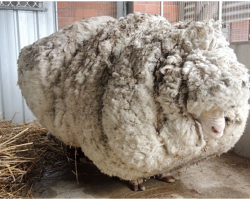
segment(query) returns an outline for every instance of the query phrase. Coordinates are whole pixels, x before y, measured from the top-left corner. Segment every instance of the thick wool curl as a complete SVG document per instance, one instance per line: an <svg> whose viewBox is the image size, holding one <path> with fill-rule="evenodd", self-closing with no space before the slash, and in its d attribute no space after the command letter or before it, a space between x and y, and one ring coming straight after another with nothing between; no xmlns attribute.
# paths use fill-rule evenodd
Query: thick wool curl
<svg viewBox="0 0 250 200"><path fill-rule="evenodd" d="M188 23L182 22L172 25L163 17L146 14L134 13L118 20L108 17L97 17L75 23L22 49L18 62L18 83L29 107L41 123L56 137L68 145L81 147L83 151L103 173L129 180L148 177L161 173L166 173L185 165L212 155L218 155L229 150L238 140L244 131L249 109L248 101L249 97L249 77L247 69L237 61L235 54L222 34L219 22L209 21ZM226 122L223 136L216 138L209 137L204 133L203 128L199 120L206 113L212 112L212 108L220 108L224 114Z"/></svg>

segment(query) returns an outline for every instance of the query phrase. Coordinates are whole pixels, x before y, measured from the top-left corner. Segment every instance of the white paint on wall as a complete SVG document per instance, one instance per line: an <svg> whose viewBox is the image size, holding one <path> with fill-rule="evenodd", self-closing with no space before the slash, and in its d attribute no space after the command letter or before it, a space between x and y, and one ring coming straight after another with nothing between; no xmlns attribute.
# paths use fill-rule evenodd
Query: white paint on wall
<svg viewBox="0 0 250 200"><path fill-rule="evenodd" d="M43 2L43 5L48 9L44 12L36 11L10 10L0 10L0 32L1 34L0 41L0 101L0 118L1 116L5 119L13 120L14 123L21 123L31 121L36 118L27 106L25 101L22 96L21 92L17 84L17 61L20 50L25 46L31 44L40 38L45 37L51 34L57 30L57 26L56 22L57 18L56 13L56 2L49 2Z"/></svg>

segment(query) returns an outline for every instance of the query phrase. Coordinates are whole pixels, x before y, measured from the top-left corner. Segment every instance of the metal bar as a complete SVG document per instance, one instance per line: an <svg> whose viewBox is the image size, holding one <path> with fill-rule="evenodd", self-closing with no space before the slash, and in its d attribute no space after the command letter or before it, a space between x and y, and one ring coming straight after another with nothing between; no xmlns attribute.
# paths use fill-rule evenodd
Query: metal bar
<svg viewBox="0 0 250 200"><path fill-rule="evenodd" d="M39 19L38 12L35 12L36 16L36 21L37 29L36 34L37 34L36 36L36 40L41 39L39 37L40 33L39 26Z"/></svg>
<svg viewBox="0 0 250 200"><path fill-rule="evenodd" d="M229 42L232 42L232 24L230 23L229 25L231 26L229 27L230 29Z"/></svg>
<svg viewBox="0 0 250 200"><path fill-rule="evenodd" d="M222 1L219 1L218 4L219 4L218 9L218 20L221 21L222 19Z"/></svg>
<svg viewBox="0 0 250 200"><path fill-rule="evenodd" d="M58 18L57 5L57 1L54 2L55 12L55 28L57 32L58 30Z"/></svg>
<svg viewBox="0 0 250 200"><path fill-rule="evenodd" d="M18 10L15 10L14 15L14 23L15 23L14 27L15 31L15 35L16 41L15 40L16 48L16 56L18 59L18 56L21 50L21 44L20 31L19 14ZM24 103L24 99L25 98L21 97L21 113L20 113L22 117L22 120L19 122L23 123L25 122L25 118Z"/></svg>
<svg viewBox="0 0 250 200"><path fill-rule="evenodd" d="M126 8L127 12L126 15L130 13L133 13L134 11L134 3L132 2L126 2L126 4L127 10Z"/></svg>
<svg viewBox="0 0 250 200"><path fill-rule="evenodd" d="M8 6L0 6L0 10L16 10L31 11L37 11L46 12L47 10L47 8L38 8L26 7L22 7Z"/></svg>
<svg viewBox="0 0 250 200"><path fill-rule="evenodd" d="M184 10L186 10L190 9L195 8L195 4L193 2L189 2L191 3L187 5L184 7ZM183 3L185 3L184 1Z"/></svg>
<svg viewBox="0 0 250 200"><path fill-rule="evenodd" d="M54 2L55 14L55 26L57 32L58 30L58 12L57 5L57 1Z"/></svg>
<svg viewBox="0 0 250 200"><path fill-rule="evenodd" d="M184 4L185 4L182 0L179 5L179 21L183 21L184 19Z"/></svg>
<svg viewBox="0 0 250 200"><path fill-rule="evenodd" d="M164 14L164 8L163 1L160 1L160 15L163 16Z"/></svg>
<svg viewBox="0 0 250 200"><path fill-rule="evenodd" d="M226 20L226 23L236 22L243 21L250 20L250 17L245 17L247 18L237 18L230 20Z"/></svg>
<svg viewBox="0 0 250 200"><path fill-rule="evenodd" d="M124 17L124 11L123 13L124 7L123 9L124 6L123 1L117 1L117 18Z"/></svg>
<svg viewBox="0 0 250 200"><path fill-rule="evenodd" d="M222 16L224 17L225 16L226 17L234 15L239 15L244 14L249 15L250 13L249 14L249 9L243 9L241 10L236 10L231 12L223 13Z"/></svg>
<svg viewBox="0 0 250 200"><path fill-rule="evenodd" d="M223 8L224 9L232 8L246 5L249 5L250 3L249 1L245 2L233 2L227 5L224 5Z"/></svg>

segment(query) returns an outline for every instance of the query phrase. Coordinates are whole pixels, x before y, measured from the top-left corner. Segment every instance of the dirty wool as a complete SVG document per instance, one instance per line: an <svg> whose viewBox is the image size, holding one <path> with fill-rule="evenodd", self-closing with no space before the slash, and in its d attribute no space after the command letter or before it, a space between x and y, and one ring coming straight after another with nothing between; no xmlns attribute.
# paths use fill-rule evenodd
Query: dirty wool
<svg viewBox="0 0 250 200"><path fill-rule="evenodd" d="M22 49L18 62L18 83L29 107L41 123L58 139L70 146L80 147L86 156L104 173L110 176L116 176L126 180L132 180L149 177L158 174L164 174L191 163L213 155L219 155L233 147L243 133L248 115L249 83L249 76L246 67L238 62L236 56L221 32L221 24L212 20L201 22L179 22L172 25L163 17L146 14L134 13L124 18L116 19L109 17L97 17L75 23Z"/></svg>

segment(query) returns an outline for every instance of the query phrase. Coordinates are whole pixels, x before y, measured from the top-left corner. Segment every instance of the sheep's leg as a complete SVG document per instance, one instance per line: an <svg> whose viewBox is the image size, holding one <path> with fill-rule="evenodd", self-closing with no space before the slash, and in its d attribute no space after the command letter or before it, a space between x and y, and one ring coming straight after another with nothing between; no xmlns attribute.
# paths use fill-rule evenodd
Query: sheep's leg
<svg viewBox="0 0 250 200"><path fill-rule="evenodd" d="M172 183L176 181L176 179L171 175L165 175L160 174L156 175L156 178L161 181L169 183Z"/></svg>
<svg viewBox="0 0 250 200"><path fill-rule="evenodd" d="M80 163L89 164L90 165L94 165L92 161L87 157L85 155L81 155L79 159Z"/></svg>
<svg viewBox="0 0 250 200"><path fill-rule="evenodd" d="M75 148L71 148L68 146L64 144L54 136L50 133L48 131L47 136L47 138L50 140L52 140L57 144L64 147L66 151L68 157L74 160L75 156ZM76 154L77 162L78 162L91 165L94 165L92 161L86 156L85 155L81 150L80 148L77 148L77 156Z"/></svg>
<svg viewBox="0 0 250 200"><path fill-rule="evenodd" d="M130 185L132 186L132 190L137 191L139 190L144 191L145 190L145 186L143 186L143 179L136 179L138 180L134 180L130 181Z"/></svg>
<svg viewBox="0 0 250 200"><path fill-rule="evenodd" d="M60 147L62 144L63 143L49 132L47 132L47 136L48 140L52 141L53 140L55 144L59 145Z"/></svg>

